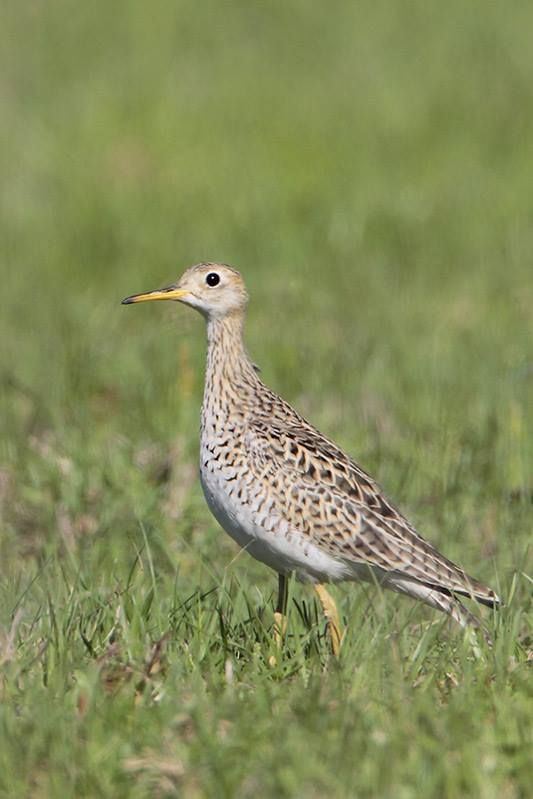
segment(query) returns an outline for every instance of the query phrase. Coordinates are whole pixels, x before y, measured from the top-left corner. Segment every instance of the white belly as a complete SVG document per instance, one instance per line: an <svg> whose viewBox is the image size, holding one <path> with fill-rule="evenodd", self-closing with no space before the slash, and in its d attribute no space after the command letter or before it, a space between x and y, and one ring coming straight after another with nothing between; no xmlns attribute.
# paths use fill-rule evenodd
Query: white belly
<svg viewBox="0 0 533 799"><path fill-rule="evenodd" d="M324 582L354 579L353 571L345 562L336 559L316 546L299 532L290 530L287 522L271 508L265 515L257 514L250 503L244 502L237 498L239 480L227 481L218 469L214 471L212 464L202 465L200 473L201 483L208 506L223 529L245 550L255 558L280 573L287 574L295 572L300 579L313 582Z"/></svg>

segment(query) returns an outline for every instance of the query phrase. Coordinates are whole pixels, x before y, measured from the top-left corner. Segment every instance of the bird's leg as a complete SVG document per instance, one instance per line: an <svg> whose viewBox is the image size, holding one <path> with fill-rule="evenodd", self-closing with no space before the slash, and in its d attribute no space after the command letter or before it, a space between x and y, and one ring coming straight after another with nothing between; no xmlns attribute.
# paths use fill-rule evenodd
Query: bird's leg
<svg viewBox="0 0 533 799"><path fill-rule="evenodd" d="M278 595L276 607L274 614L274 640L278 648L281 649L282 642L286 631L287 623L286 615L288 596L288 578L282 574L278 574Z"/></svg>
<svg viewBox="0 0 533 799"><path fill-rule="evenodd" d="M335 657L339 655L343 637L342 629L335 600L333 598L322 584L314 584L313 586L319 598L327 623L328 631L330 639L332 652Z"/></svg>

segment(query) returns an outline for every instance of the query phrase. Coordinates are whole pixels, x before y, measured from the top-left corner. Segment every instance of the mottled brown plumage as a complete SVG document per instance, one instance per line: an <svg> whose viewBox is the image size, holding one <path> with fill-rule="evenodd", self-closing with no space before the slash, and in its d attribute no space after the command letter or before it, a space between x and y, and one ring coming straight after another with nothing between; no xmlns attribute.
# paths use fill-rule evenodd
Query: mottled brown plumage
<svg viewBox="0 0 533 799"><path fill-rule="evenodd" d="M174 299L195 307L206 317L208 325L208 351L201 428L201 481L208 504L223 528L248 552L276 570L280 576L279 613L284 612L285 580L290 573L314 584L330 621L334 650L341 644L335 607L321 584L345 580L367 580L419 599L447 613L463 625L478 621L456 598L461 594L493 607L500 601L492 590L470 576L424 540L385 495L375 481L345 453L298 414L290 405L264 385L244 348L242 333L248 295L239 272L223 264L200 264L188 270L175 286L127 298L126 303L155 299Z"/></svg>

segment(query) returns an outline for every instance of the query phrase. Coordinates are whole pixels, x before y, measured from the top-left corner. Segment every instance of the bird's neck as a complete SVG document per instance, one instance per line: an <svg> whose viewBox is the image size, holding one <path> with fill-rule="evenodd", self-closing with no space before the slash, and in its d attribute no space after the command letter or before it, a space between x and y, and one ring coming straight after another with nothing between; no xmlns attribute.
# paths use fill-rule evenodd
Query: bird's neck
<svg viewBox="0 0 533 799"><path fill-rule="evenodd" d="M243 329L244 321L242 315L235 314L219 319L209 319L207 329L208 343L203 408L204 412L217 410L221 403L232 404L244 404L257 384L258 380L254 367L245 349L243 339Z"/></svg>

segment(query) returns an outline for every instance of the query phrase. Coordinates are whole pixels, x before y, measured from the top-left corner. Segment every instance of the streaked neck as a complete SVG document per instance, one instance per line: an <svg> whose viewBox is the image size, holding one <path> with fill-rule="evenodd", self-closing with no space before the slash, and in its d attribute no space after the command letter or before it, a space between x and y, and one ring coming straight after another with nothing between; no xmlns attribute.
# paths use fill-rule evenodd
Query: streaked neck
<svg viewBox="0 0 533 799"><path fill-rule="evenodd" d="M205 382L204 403L211 397L225 391L244 395L257 384L257 377L252 363L244 347L243 336L244 319L242 314L233 314L220 319L210 319L207 326L208 344Z"/></svg>

